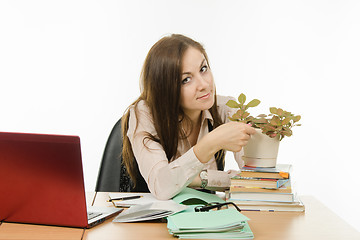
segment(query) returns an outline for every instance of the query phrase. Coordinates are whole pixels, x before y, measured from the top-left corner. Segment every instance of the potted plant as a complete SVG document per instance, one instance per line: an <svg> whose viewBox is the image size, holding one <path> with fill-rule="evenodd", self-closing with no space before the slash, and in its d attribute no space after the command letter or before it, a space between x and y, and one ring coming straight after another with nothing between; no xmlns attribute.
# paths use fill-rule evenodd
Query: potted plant
<svg viewBox="0 0 360 240"><path fill-rule="evenodd" d="M295 115L280 108L270 107L270 114L261 114L256 117L251 116L247 109L258 106L260 104L260 100L254 99L246 104L246 98L245 94L241 93L238 98L238 102L233 100L229 100L226 105L232 108L238 109L236 113L229 117L230 120L250 124L255 128L257 132L251 138L248 143L244 148L244 154L243 159L246 166L261 167L275 167L277 158L280 141L286 136L288 137L292 136L292 127L302 125L298 123L302 117L299 115Z"/></svg>

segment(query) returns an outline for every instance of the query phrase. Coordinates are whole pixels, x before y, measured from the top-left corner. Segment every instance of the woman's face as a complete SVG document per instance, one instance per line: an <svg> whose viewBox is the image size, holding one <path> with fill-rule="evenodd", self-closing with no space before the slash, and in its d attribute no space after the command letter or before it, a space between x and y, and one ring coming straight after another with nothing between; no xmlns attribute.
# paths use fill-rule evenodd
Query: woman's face
<svg viewBox="0 0 360 240"><path fill-rule="evenodd" d="M203 54L198 50L192 47L188 48L183 57L182 66L183 64L181 83L181 87L180 104L182 108L186 115L193 119L199 116L202 110L206 110L211 108L214 103L214 85L213 76L206 60Z"/></svg>

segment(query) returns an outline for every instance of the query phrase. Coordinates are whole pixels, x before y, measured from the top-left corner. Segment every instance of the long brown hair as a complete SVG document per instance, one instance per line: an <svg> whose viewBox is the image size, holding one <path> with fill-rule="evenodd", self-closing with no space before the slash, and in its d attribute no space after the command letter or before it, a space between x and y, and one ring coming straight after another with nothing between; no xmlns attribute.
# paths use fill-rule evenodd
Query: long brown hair
<svg viewBox="0 0 360 240"><path fill-rule="evenodd" d="M154 44L147 55L142 69L141 78L142 91L140 96L135 102L130 105L135 107L135 114L138 102L144 100L151 112L157 136L154 136L149 133L147 138L157 142L161 144L170 163L177 154L178 143L179 139L185 137L181 130L180 123L185 120L189 122L180 105L181 76L182 74L182 61L185 51L190 47L197 49L203 54L207 62L209 63L206 52L201 44L185 36L177 34L164 37ZM130 141L127 136L129 116L129 108L125 113L122 119L123 148L122 152L123 162L134 184L136 184L136 174L137 169ZM209 110L214 120L214 129L221 124L221 119L217 110L216 98L214 104Z"/></svg>

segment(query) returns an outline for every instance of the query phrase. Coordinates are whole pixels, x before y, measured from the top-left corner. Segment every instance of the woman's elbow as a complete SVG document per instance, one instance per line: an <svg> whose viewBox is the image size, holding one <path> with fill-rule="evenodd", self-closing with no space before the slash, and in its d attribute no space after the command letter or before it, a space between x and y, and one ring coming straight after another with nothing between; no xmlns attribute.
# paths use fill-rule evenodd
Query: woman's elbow
<svg viewBox="0 0 360 240"><path fill-rule="evenodd" d="M174 186L175 187L166 187L168 188L162 187L163 188L159 187L157 188L155 187L154 189L150 189L150 192L159 200L169 200L173 198L175 196L180 192L181 192L182 189L183 188Z"/></svg>

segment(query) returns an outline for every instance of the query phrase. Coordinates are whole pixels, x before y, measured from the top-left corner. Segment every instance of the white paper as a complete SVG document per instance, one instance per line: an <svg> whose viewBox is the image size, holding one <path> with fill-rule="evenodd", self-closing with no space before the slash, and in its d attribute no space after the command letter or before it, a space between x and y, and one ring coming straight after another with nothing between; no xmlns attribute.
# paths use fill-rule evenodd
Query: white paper
<svg viewBox="0 0 360 240"><path fill-rule="evenodd" d="M166 201L158 201L142 205L135 205L124 211L119 214L112 222L128 222L145 221L150 220L157 219L169 216L175 213L185 210L188 207L177 203L172 200L168 200Z"/></svg>
<svg viewBox="0 0 360 240"><path fill-rule="evenodd" d="M140 198L128 200L118 201L114 200L113 202L116 207L130 207L136 205L142 205L157 202L164 202L164 201L156 199L151 193L131 193L127 192L129 193L109 193L110 200L111 199L119 198L123 197L138 196L143 196Z"/></svg>

